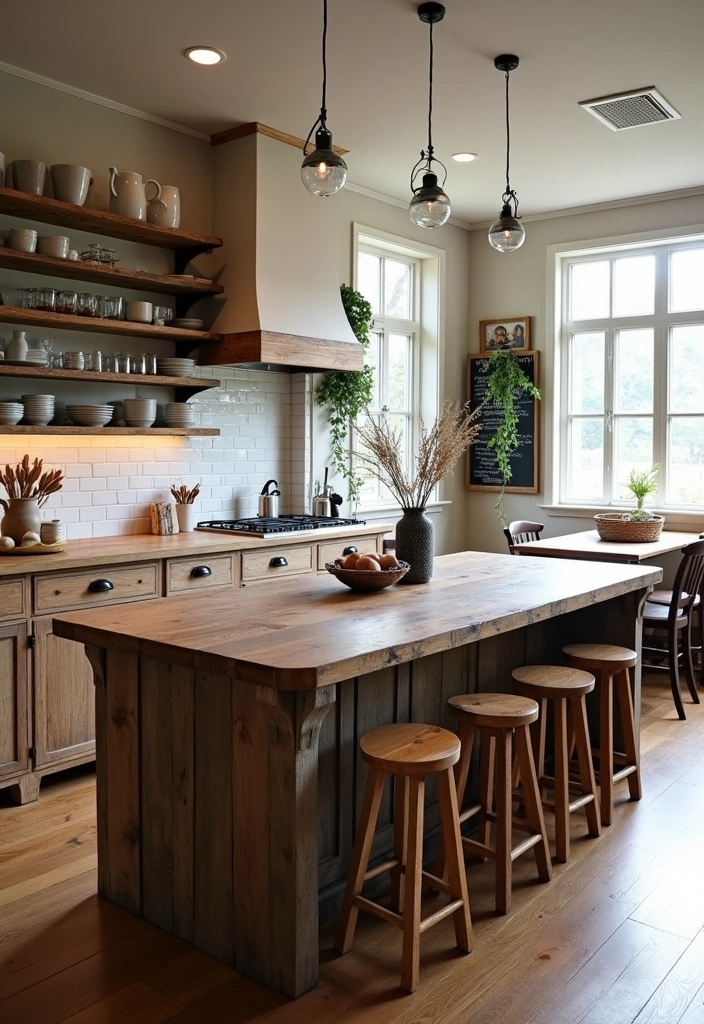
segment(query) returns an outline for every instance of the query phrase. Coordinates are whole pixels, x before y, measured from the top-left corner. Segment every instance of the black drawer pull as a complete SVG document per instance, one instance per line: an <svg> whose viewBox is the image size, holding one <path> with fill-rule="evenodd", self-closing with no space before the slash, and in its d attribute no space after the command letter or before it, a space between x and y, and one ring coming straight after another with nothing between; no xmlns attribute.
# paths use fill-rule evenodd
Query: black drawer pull
<svg viewBox="0 0 704 1024"><path fill-rule="evenodd" d="M354 545L347 545L343 550L342 554L347 555L353 553L358 553L358 548Z"/></svg>
<svg viewBox="0 0 704 1024"><path fill-rule="evenodd" d="M287 559L283 556L275 556L269 561L269 566L273 568L280 567L284 567L288 565Z"/></svg>
<svg viewBox="0 0 704 1024"><path fill-rule="evenodd" d="M212 575L212 571L210 567L206 565L200 565L192 568L190 575L191 578L200 578L207 577Z"/></svg>
<svg viewBox="0 0 704 1024"><path fill-rule="evenodd" d="M91 582L88 587L88 591L91 593L101 593L114 590L114 584L108 579L97 579Z"/></svg>

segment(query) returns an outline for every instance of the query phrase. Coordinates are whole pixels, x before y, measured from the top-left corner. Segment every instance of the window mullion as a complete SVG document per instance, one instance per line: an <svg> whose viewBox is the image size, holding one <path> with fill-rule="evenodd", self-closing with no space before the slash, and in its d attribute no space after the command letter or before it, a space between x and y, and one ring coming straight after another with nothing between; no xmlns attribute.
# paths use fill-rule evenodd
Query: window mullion
<svg viewBox="0 0 704 1024"><path fill-rule="evenodd" d="M667 461L668 421L668 366L669 332L667 308L668 304L669 253L667 249L656 254L655 307L654 349L653 435L653 463L661 465L661 471L658 475L658 490L653 499L658 506L666 500L668 489L667 483L669 472Z"/></svg>
<svg viewBox="0 0 704 1024"><path fill-rule="evenodd" d="M615 498L614 487L615 445L616 425L614 419L615 397L615 331L612 327L605 331L605 363L604 386L604 426L603 435L604 439L603 494L604 500L610 504Z"/></svg>

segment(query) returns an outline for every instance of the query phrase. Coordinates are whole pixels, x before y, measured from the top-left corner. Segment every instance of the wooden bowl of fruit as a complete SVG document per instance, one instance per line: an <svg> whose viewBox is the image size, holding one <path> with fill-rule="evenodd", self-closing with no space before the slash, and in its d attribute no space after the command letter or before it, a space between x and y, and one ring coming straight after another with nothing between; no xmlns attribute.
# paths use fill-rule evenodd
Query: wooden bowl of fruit
<svg viewBox="0 0 704 1024"><path fill-rule="evenodd" d="M365 554L353 553L326 564L326 569L344 584L354 590L369 592L381 590L396 583L408 572L410 565L406 562L400 561L391 553L380 555L374 552Z"/></svg>

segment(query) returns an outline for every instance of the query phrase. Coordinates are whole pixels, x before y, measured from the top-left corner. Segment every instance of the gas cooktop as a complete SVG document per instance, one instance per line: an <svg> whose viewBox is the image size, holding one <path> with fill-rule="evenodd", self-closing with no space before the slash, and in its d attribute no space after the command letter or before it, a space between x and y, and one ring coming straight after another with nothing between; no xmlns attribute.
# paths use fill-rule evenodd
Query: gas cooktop
<svg viewBox="0 0 704 1024"><path fill-rule="evenodd" d="M282 534L317 529L352 526L365 525L365 521L354 519L333 518L301 514L285 515L274 518L257 517L247 519L202 521L197 524L197 530L248 534L252 536L266 536L274 534Z"/></svg>

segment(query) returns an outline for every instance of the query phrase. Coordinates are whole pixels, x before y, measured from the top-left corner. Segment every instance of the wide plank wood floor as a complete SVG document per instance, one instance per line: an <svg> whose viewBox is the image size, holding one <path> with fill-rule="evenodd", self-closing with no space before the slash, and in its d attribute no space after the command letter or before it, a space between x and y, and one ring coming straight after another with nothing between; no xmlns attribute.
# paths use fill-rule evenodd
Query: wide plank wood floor
<svg viewBox="0 0 704 1024"><path fill-rule="evenodd" d="M477 949L469 956L456 955L451 922L446 921L422 937L420 989L410 997L399 988L400 934L380 921L361 915L354 949L342 959L333 953L331 931L321 935L321 983L316 990L295 1003L285 1000L167 934L96 897L94 778L87 772L45 780L38 803L17 808L0 791L0 1021L4 1024L160 1024L209 1024L265 1021L269 1024L589 1024L704 1024L704 706L687 705L688 721L677 721L666 681L657 676L643 686L643 801L630 804L626 785L619 786L615 822L600 839L585 839L581 814L572 816L572 860L556 866L552 884L538 883L530 854L517 861L513 911L504 919L493 914L491 865L469 865L469 883Z"/></svg>

